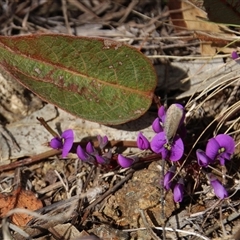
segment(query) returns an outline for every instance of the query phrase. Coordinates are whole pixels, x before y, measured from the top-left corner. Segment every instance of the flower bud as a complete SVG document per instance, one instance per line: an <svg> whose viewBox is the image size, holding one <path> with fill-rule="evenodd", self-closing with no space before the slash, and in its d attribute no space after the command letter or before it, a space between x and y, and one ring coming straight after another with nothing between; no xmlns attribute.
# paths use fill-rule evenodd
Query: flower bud
<svg viewBox="0 0 240 240"><path fill-rule="evenodd" d="M178 182L174 187L173 193L174 197L174 201L177 202L181 202L183 198L184 192L184 182L183 178L180 178Z"/></svg>
<svg viewBox="0 0 240 240"><path fill-rule="evenodd" d="M227 191L217 178L212 174L208 174L209 179L212 187L216 196L220 199L223 199L228 197L228 195Z"/></svg>
<svg viewBox="0 0 240 240"><path fill-rule="evenodd" d="M140 132L139 133L137 139L137 145L139 149L144 150L145 150L149 149L150 145L150 144L147 138Z"/></svg>
<svg viewBox="0 0 240 240"><path fill-rule="evenodd" d="M172 179L175 173L176 169L175 165L174 167L173 165L166 174L165 173L163 184L165 189L168 190L171 188L172 188L173 184L173 183Z"/></svg>
<svg viewBox="0 0 240 240"><path fill-rule="evenodd" d="M133 165L134 161L135 162L133 158L126 157L120 154L118 156L118 163L121 167L126 168L127 168Z"/></svg>

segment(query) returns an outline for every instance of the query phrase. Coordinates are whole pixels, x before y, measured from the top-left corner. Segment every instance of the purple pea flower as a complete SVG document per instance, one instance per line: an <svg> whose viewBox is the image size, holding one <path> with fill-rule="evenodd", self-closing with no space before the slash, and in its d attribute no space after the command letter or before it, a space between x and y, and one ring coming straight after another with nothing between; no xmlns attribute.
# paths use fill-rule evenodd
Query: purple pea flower
<svg viewBox="0 0 240 240"><path fill-rule="evenodd" d="M158 112L158 118L155 119L152 124L152 129L153 129L155 133L159 133L163 131L165 131L166 135L169 135L169 130L173 130L173 131L175 135L176 131L181 137L181 138L185 136L186 134L186 130L183 124L185 118L184 107L180 104L179 104L175 103L177 104L172 104L168 109L166 112L165 109L162 105L159 109ZM175 119L178 121L173 121L170 119L175 118L179 115L180 112L182 116L180 119ZM169 127L169 123L172 125L172 123L177 124L176 126L170 126ZM177 113L177 116L172 113ZM173 129L175 128L175 132ZM179 110L180 108L180 111L176 111Z"/></svg>
<svg viewBox="0 0 240 240"><path fill-rule="evenodd" d="M99 135L97 137L99 144L99 148L102 149L105 147L106 147L106 146L108 143L108 137L107 136L103 136L103 137Z"/></svg>
<svg viewBox="0 0 240 240"><path fill-rule="evenodd" d="M121 167L125 168L129 168L128 167L132 166L135 161L135 160L134 158L126 157L120 154L118 154L118 163Z"/></svg>
<svg viewBox="0 0 240 240"><path fill-rule="evenodd" d="M105 165L105 164L109 164L110 163L110 159L107 158L107 157L99 155L96 155L95 157L97 162L100 164Z"/></svg>
<svg viewBox="0 0 240 240"><path fill-rule="evenodd" d="M96 151L91 142L88 142L86 146L86 152L93 155L97 152Z"/></svg>
<svg viewBox="0 0 240 240"><path fill-rule="evenodd" d="M61 135L61 137L55 137L52 139L51 140L49 144L54 149L62 149L62 157L66 157L70 151L72 147L74 139L74 133L72 129L67 129L69 130L65 130Z"/></svg>
<svg viewBox="0 0 240 240"><path fill-rule="evenodd" d="M171 167L165 175L164 178L163 184L165 189L168 190L172 188L173 187L173 183L172 178L173 178L176 171L176 167L174 165L172 166Z"/></svg>
<svg viewBox="0 0 240 240"><path fill-rule="evenodd" d="M239 58L239 56L237 52L235 51L234 50L231 54L232 59L235 60L238 58Z"/></svg>
<svg viewBox="0 0 240 240"><path fill-rule="evenodd" d="M159 133L163 131L163 125L162 127L160 120L159 122L159 118L157 118L153 121L152 126L152 128L155 133Z"/></svg>
<svg viewBox="0 0 240 240"><path fill-rule="evenodd" d="M224 187L216 177L212 174L208 174L211 185L213 188L215 194L219 199L223 199L228 197L228 194L225 188Z"/></svg>
<svg viewBox="0 0 240 240"><path fill-rule="evenodd" d="M163 124L165 120L166 112L164 107L162 105L158 110L158 117L154 120L152 124L152 128L155 133L159 133L163 131Z"/></svg>
<svg viewBox="0 0 240 240"><path fill-rule="evenodd" d="M173 139L173 140L170 145L170 143L167 140L165 132L160 132L154 136L150 144L152 151L158 154L162 153L161 154L163 159L169 158L172 161L176 161L180 160L183 155L184 151L184 145L182 140L177 134Z"/></svg>
<svg viewBox="0 0 240 240"><path fill-rule="evenodd" d="M98 155L98 154L95 156L96 160L98 163L103 165L110 164L112 156L112 151L113 150L109 149L110 150L102 155Z"/></svg>
<svg viewBox="0 0 240 240"><path fill-rule="evenodd" d="M139 133L137 139L137 144L138 148L142 150L146 150L150 148L150 144L147 138L140 132Z"/></svg>
<svg viewBox="0 0 240 240"><path fill-rule="evenodd" d="M85 162L94 163L95 161L94 157L88 153L79 145L77 148L76 152L79 159L80 159Z"/></svg>
<svg viewBox="0 0 240 240"><path fill-rule="evenodd" d="M198 165L202 167L208 167L208 166L212 161L213 163L213 160L207 156L205 152L203 150L199 149L197 149L196 152L197 159L198 161Z"/></svg>
<svg viewBox="0 0 240 240"><path fill-rule="evenodd" d="M221 165L225 165L225 161L228 160L230 160L231 156L234 152L235 148L235 144L234 139L230 136L226 134L220 134L215 137L210 139L209 140L206 147L206 154L209 158L213 160L217 159L219 160Z"/></svg>
<svg viewBox="0 0 240 240"><path fill-rule="evenodd" d="M183 178L180 178L178 182L174 187L173 193L174 197L174 201L177 202L181 202L183 198L184 192L184 182Z"/></svg>

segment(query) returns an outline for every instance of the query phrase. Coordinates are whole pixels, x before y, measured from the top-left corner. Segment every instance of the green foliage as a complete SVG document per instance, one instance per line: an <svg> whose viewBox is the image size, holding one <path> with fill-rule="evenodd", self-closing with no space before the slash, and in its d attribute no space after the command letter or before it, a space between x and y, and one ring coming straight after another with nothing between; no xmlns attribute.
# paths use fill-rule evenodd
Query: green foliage
<svg viewBox="0 0 240 240"><path fill-rule="evenodd" d="M102 39L48 34L50 35L36 35L12 37L0 37L0 64L2 69L44 100L61 108L72 114L91 121L112 125L117 125L138 118L146 112L151 104L153 95L156 85L156 75L153 67L150 61L138 50L130 46L121 43L106 39Z"/></svg>

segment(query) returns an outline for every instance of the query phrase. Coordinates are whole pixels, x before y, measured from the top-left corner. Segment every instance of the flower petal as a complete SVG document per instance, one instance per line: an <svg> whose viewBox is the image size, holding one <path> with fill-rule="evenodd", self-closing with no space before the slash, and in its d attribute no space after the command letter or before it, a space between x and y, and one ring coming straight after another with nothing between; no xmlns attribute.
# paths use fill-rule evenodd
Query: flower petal
<svg viewBox="0 0 240 240"><path fill-rule="evenodd" d="M95 151L95 150L91 142L88 142L86 146L86 152L90 154L94 153Z"/></svg>
<svg viewBox="0 0 240 240"><path fill-rule="evenodd" d="M209 173L210 177L210 182L214 190L215 195L219 198L222 199L227 198L228 196L227 190L224 187L220 182L214 175L210 174Z"/></svg>
<svg viewBox="0 0 240 240"><path fill-rule="evenodd" d="M230 136L226 134L220 134L215 137L215 138L218 143L220 146L220 148L225 148L225 152L229 153L230 155L234 153L235 149L235 143L234 139Z"/></svg>
<svg viewBox="0 0 240 240"><path fill-rule="evenodd" d="M155 133L159 133L163 131L163 128L159 120L159 118L156 118L153 122L152 124L152 128Z"/></svg>
<svg viewBox="0 0 240 240"><path fill-rule="evenodd" d="M163 161L164 160L165 160L169 158L169 152L170 152L167 147L163 147L160 153L161 153Z"/></svg>
<svg viewBox="0 0 240 240"><path fill-rule="evenodd" d="M171 148L169 159L172 161L176 161L180 160L183 155L184 151L184 145L182 140L178 135L176 136L175 136L172 143Z"/></svg>
<svg viewBox="0 0 240 240"><path fill-rule="evenodd" d="M159 132L161 133L156 134L153 138L150 144L152 151L156 153L161 153L164 149L164 144L166 144L167 143L166 136L164 132Z"/></svg>
<svg viewBox="0 0 240 240"><path fill-rule="evenodd" d="M121 167L126 168L130 167L134 163L134 159L126 157L122 156L124 155L118 154L118 163Z"/></svg>
<svg viewBox="0 0 240 240"><path fill-rule="evenodd" d="M51 140L49 144L53 149L62 149L63 145L62 140L58 137L56 137L52 139Z"/></svg>
<svg viewBox="0 0 240 240"><path fill-rule="evenodd" d="M150 144L147 138L140 132L139 133L137 139L137 145L139 149L144 150L145 150L149 149L150 145Z"/></svg>
<svg viewBox="0 0 240 240"><path fill-rule="evenodd" d="M78 158L79 158L83 161L87 161L88 159L88 155L83 149L80 145L76 148L78 149L76 151Z"/></svg>
<svg viewBox="0 0 240 240"><path fill-rule="evenodd" d="M172 179L175 173L176 169L175 165L174 167L173 165L165 175L164 177L163 184L165 189L168 190L171 188L172 188L173 184L173 183Z"/></svg>
<svg viewBox="0 0 240 240"><path fill-rule="evenodd" d="M207 144L205 154L213 161L215 160L218 155L218 151L220 147L220 146L216 140L215 138L211 138L211 140L210 138Z"/></svg>
<svg viewBox="0 0 240 240"><path fill-rule="evenodd" d="M164 123L165 119L166 113L164 106L161 106L158 110L158 116L161 122Z"/></svg>
<svg viewBox="0 0 240 240"><path fill-rule="evenodd" d="M103 156L97 155L95 156L97 161L99 164L104 164L102 165L107 164L111 161L110 160Z"/></svg>
<svg viewBox="0 0 240 240"><path fill-rule="evenodd" d="M196 152L197 159L198 161L198 165L202 167L206 167L210 164L212 160L208 157L204 151L200 149L197 149Z"/></svg>
<svg viewBox="0 0 240 240"><path fill-rule="evenodd" d="M106 146L108 143L108 137L107 136L103 136L103 137L99 135L97 135L97 137L99 144L99 146L102 150L105 146L106 148Z"/></svg>
<svg viewBox="0 0 240 240"><path fill-rule="evenodd" d="M226 152L222 152L224 153L221 153L218 157L219 160L221 165L225 165L225 161L228 160L230 160L231 156L232 155Z"/></svg>
<svg viewBox="0 0 240 240"><path fill-rule="evenodd" d="M173 191L174 199L175 202L181 202L183 200L184 192L184 182L182 178L181 178L175 186Z"/></svg>
<svg viewBox="0 0 240 240"><path fill-rule="evenodd" d="M74 133L72 129L67 129L69 130L65 130L62 134L61 137L64 139L72 139L73 141L74 137Z"/></svg>
<svg viewBox="0 0 240 240"><path fill-rule="evenodd" d="M72 129L67 129L69 130L64 131L61 136L64 141L62 149L62 157L66 157L71 149L73 144L74 138L74 134Z"/></svg>
<svg viewBox="0 0 240 240"><path fill-rule="evenodd" d="M239 56L237 52L235 51L233 51L231 55L233 60L235 60L235 59L239 58Z"/></svg>

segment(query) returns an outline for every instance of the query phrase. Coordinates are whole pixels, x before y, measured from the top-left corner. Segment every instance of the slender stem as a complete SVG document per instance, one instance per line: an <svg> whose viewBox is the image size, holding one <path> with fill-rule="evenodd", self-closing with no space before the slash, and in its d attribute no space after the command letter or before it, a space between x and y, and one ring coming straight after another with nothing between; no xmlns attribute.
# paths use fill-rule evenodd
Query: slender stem
<svg viewBox="0 0 240 240"><path fill-rule="evenodd" d="M161 176L161 189L160 187L161 194L161 205L162 211L161 215L162 219L165 219L165 197L164 199L165 193L164 184L163 184L165 172L165 159L160 160L162 161L161 163L162 167ZM167 239L166 238L165 224L164 222L163 229L163 240Z"/></svg>
<svg viewBox="0 0 240 240"><path fill-rule="evenodd" d="M46 130L54 137L59 137L59 134L54 131L45 120L45 119L41 117L37 117L37 119Z"/></svg>

